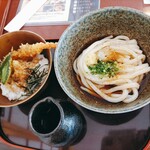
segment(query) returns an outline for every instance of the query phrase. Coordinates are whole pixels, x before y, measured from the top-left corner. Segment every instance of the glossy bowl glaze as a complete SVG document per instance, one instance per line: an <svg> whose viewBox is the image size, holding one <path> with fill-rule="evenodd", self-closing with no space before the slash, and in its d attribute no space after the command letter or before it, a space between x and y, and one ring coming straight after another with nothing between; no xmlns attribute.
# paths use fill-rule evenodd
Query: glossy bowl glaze
<svg viewBox="0 0 150 150"><path fill-rule="evenodd" d="M128 112L136 110L145 106L150 103L150 84L149 75L145 80L145 84L141 86L141 92L139 96L134 102L127 104L123 103L119 103L115 104L104 101L97 98L84 93L80 88L75 76L73 69L73 63L75 59L81 52L85 48L97 40L110 35L116 36L119 35L125 35L132 39L136 39L139 45L144 52L147 57L148 62L150 65L150 17L137 10L129 8L121 7L109 7L107 8L101 9L97 11L91 12L82 17L77 21L70 26L63 34L60 39L55 54L55 58L54 63L56 75L59 82L62 88L66 93L73 101L87 109L97 112L109 114L115 114Z"/></svg>
<svg viewBox="0 0 150 150"><path fill-rule="evenodd" d="M27 44L25 43L33 44L38 42L42 42L45 43L46 41L39 35L33 32L29 31L22 30L20 31L16 31L7 33L0 36L0 60L2 60L4 56L5 56L10 52L12 47L15 49L18 49L21 44ZM46 85L46 81L47 81L51 70L52 60L51 51L49 49L45 49L43 52L44 56L49 60L49 64L48 73L46 77L42 83L33 94L26 98L22 100L15 100L9 101L8 98L2 95L0 91L0 107L6 107L15 106L21 104L30 100L36 97L42 90Z"/></svg>
<svg viewBox="0 0 150 150"><path fill-rule="evenodd" d="M54 99L51 97L47 97L43 99L34 104L30 111L29 116L29 122L31 129L32 132L36 135L45 143L52 146L57 147L64 147L75 144L79 139L82 139L86 131L86 121L81 111L74 105L70 102L66 100L65 101L56 99Z"/></svg>

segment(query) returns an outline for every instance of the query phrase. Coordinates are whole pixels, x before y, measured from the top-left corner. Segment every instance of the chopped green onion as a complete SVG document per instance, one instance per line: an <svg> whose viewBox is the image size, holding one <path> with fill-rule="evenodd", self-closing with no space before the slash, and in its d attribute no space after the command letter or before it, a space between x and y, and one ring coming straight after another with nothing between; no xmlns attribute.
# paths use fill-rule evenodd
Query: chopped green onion
<svg viewBox="0 0 150 150"><path fill-rule="evenodd" d="M110 78L110 77L114 77L117 73L119 70L119 68L117 66L117 62L115 61L103 61L99 60L96 62L98 63L90 66L88 66L88 67L91 73L91 74L95 75L97 74L102 76L100 77L107 76Z"/></svg>

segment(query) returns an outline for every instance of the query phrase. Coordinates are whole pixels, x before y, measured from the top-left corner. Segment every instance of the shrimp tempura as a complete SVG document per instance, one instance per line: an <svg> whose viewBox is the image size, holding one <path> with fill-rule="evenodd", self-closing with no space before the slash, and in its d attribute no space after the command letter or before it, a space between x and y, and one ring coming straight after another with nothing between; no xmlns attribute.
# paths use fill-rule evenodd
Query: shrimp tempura
<svg viewBox="0 0 150 150"><path fill-rule="evenodd" d="M13 50L12 53L12 59L15 60L15 59L28 60L32 59L34 57L39 54L45 49L56 48L57 44L50 42L51 43L47 42L45 43L39 42L41 43L31 44L26 43L28 44L22 44L19 48L18 50Z"/></svg>

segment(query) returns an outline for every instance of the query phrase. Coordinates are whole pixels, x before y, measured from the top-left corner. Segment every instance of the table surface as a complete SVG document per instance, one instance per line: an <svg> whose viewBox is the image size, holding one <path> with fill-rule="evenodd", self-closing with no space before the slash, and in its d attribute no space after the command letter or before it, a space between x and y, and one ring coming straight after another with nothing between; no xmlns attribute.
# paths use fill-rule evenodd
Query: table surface
<svg viewBox="0 0 150 150"><path fill-rule="evenodd" d="M55 148L47 145L41 142L31 131L28 120L28 115L31 108L34 103L43 98L47 96L51 96L55 98L67 99L68 98L59 85L55 76L53 68L52 71L47 89L43 92L39 98L27 103L17 106L9 108L5 108L1 109L1 120L2 130L9 140L17 144L37 149L46 150L82 150L112 150L112 148L116 150L140 150L145 146L149 139L150 135L150 104L141 109L137 111L130 113L119 115L108 115L100 114L89 111L77 106L84 115L86 120L86 124L87 126L85 134L76 144L66 148ZM33 31L41 35L47 40L58 40L68 25L61 25L51 26L40 26L36 27L24 26L21 30L28 30ZM0 3L0 24L1 22L0 30L0 34L4 34L5 32L2 28L15 16L19 0L2 0ZM101 8L109 6L124 6L134 8L142 11L148 14L150 13L150 5L144 5L142 0L131 0L133 1L125 0L101 0L100 5Z"/></svg>

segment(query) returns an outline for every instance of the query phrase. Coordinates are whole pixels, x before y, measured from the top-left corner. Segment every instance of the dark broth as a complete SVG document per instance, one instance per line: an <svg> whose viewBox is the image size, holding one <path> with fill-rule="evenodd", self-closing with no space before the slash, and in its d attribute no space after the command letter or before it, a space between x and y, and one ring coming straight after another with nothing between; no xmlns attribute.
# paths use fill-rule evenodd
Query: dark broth
<svg viewBox="0 0 150 150"><path fill-rule="evenodd" d="M57 128L58 125L60 121L60 111L58 107L52 102L45 102L41 103L38 107L37 105L37 108L35 108L32 118L32 124L35 131L40 133L45 134L52 132L55 128Z"/></svg>

